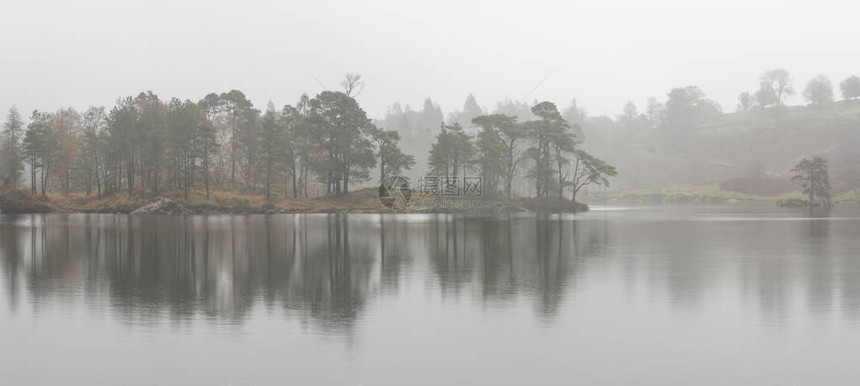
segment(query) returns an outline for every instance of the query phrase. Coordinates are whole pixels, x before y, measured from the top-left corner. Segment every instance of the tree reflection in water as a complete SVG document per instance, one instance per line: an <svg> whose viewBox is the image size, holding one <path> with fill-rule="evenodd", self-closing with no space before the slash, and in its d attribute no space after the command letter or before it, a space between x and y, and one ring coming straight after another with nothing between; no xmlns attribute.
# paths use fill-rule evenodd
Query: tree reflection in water
<svg viewBox="0 0 860 386"><path fill-rule="evenodd" d="M585 250L576 242L581 236L573 222L544 217L518 218L511 216L484 218L444 215L409 216L329 214L325 215L213 216L149 216L52 214L48 215L6 216L0 228L0 248L11 307L15 307L16 292L26 288L35 300L59 298L83 291L90 300L105 299L128 320L169 317L179 322L198 314L240 323L254 306L280 307L334 329L348 329L377 291L396 292L417 259L427 258L443 293L457 293L460 289L477 284L485 301L503 301L519 292L532 293L540 300L540 310L549 314L555 312L577 255ZM593 234L587 243L597 242Z"/></svg>
<svg viewBox="0 0 860 386"><path fill-rule="evenodd" d="M0 269L9 309L20 308L23 292L37 311L42 303L82 295L93 307L106 305L129 323L168 320L179 323L201 316L219 322L242 324L255 309L277 310L328 331L350 334L371 303L396 294L416 281L452 302L467 296L488 305L505 305L525 299L549 323L589 280L617 280L630 297L645 294L658 301L665 299L678 312L695 312L711 295L734 285L744 300L756 303L764 320L781 324L791 313L792 293L803 291L811 314L826 315L836 308L857 319L860 314L858 305L860 265L852 251L857 251L857 222L831 222L821 217L768 223L720 221L692 222L688 219L665 218L654 220L604 218L600 216L514 214L485 217L445 214L400 215L356 214L217 216L143 216L76 214L0 216Z"/></svg>

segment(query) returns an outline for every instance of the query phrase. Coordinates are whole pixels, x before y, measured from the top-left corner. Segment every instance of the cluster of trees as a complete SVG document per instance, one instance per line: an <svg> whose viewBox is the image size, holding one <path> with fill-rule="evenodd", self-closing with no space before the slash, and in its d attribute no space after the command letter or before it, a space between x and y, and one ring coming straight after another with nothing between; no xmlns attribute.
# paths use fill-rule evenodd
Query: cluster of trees
<svg viewBox="0 0 860 386"><path fill-rule="evenodd" d="M61 192L82 191L100 196L126 190L128 194L157 195L166 190L182 191L186 198L194 188L204 188L208 198L212 186L265 194L270 199L274 185L283 184L284 196L307 197L310 178L325 187L327 193L341 194L349 191L350 184L371 179L370 170L379 165L380 178L408 169L414 164L414 159L400 150L398 132L377 128L351 95L361 89L360 76L349 75L343 85L345 92L325 91L313 98L303 95L297 104L276 109L271 102L263 114L239 90L209 94L197 102L173 98L166 102L151 92L119 99L113 108L93 107L81 114L70 108L51 113L34 111L26 127L15 106L10 109L4 128L0 150L4 162L0 174L3 183L14 186L20 183L26 164L33 194L55 188Z"/></svg>
<svg viewBox="0 0 860 386"><path fill-rule="evenodd" d="M479 116L494 114L501 114L516 117L522 122L536 119L530 108L539 102L534 101L530 104L523 101L517 101L506 99L496 102L493 110L481 106L473 95L469 94L466 99L461 110L455 110L445 115L438 104L429 98L425 100L420 110L415 110L409 104L403 105L396 102L390 106L384 118L375 121L375 125L391 129L396 129L402 137L401 146L409 154L422 154L427 152L427 138L436 135L440 130L440 123L446 123L450 126L457 124L465 131L476 137L479 127L473 123L473 119ZM568 106L561 111L562 115L571 125L579 141L585 138L582 127L593 127L584 110L577 103L574 98ZM418 174L425 174L431 171L427 164L426 159L422 157L416 160L416 166L412 169Z"/></svg>
<svg viewBox="0 0 860 386"><path fill-rule="evenodd" d="M607 154L616 154L624 148L636 145L654 146L664 154L687 155L693 151L697 135L695 128L700 124L723 113L722 109L718 103L706 97L705 93L696 85L672 88L668 93L666 100L662 103L653 97L648 99L644 111L640 111L632 101L628 101L614 120L608 117L588 117L584 119L585 125L584 132L591 138L592 146ZM605 138L598 138L601 134ZM633 175L625 173L628 177Z"/></svg>
<svg viewBox="0 0 860 386"><path fill-rule="evenodd" d="M741 153L746 148L755 147L760 138L756 132L727 134L713 130L699 130L706 124L723 113L723 109L698 86L673 87L663 98L650 98L639 108L632 101L625 104L618 115L611 117L605 115L589 116L574 100L560 113L570 126L578 146L587 137L589 152L600 154L612 163L625 168L625 180L620 182L635 186L657 186L655 175L660 175L669 181L697 181L709 162L702 150L721 146ZM513 181L515 194L530 196L545 185L547 167L542 157L539 171L533 170L538 158L524 151L533 146L531 136L522 142L510 118L518 125L540 119L531 109L538 104L507 100L496 102L490 110L481 106L471 94L463 104L462 109L443 115L440 107L428 99L420 111L394 104L380 125L400 129L409 145L421 149L430 133L439 135L425 171L452 175L471 170L480 174L492 193L510 195L508 185ZM762 74L758 92L741 94L738 109L763 108L774 114L782 114L787 98L795 93L792 77L786 70L771 70ZM816 107L825 106L831 99L828 91L833 88L825 77L817 77L809 82L803 95ZM860 98L860 78L852 75L840 84L843 97L849 100ZM764 173L764 165L758 160L741 166L751 173ZM516 150L521 150L520 158L506 153L511 146L505 141L507 133L512 133ZM553 165L551 195L558 195L558 165ZM433 124L442 116L448 117L442 131ZM646 158L653 154L648 167L637 163L644 153ZM570 183L574 173L562 174L563 183ZM495 128L497 140L484 128L488 124ZM573 168L578 158L565 152L571 161L568 167ZM656 170L655 166L662 164L671 166ZM499 149L493 149L494 142L500 142ZM467 137L473 146L463 144Z"/></svg>
<svg viewBox="0 0 860 386"><path fill-rule="evenodd" d="M516 194L544 197L574 195L585 185L607 185L614 168L580 149L587 135L590 149L631 170L625 175L634 183L649 177L624 164L624 152L633 148L695 159L697 144L707 140L694 129L723 111L696 86L672 88L665 99L650 98L641 111L630 101L616 117L589 116L574 98L563 110L548 102L500 101L491 110L481 106L471 94L460 109L444 114L439 105L426 98L420 111L395 103L383 119L371 121L355 99L365 86L359 75L350 75L341 83L342 91L325 91L312 98L304 94L296 104L277 108L271 103L261 112L239 90L208 94L199 101L163 100L150 91L119 99L113 108L93 107L82 113L70 108L53 112L33 111L27 123L13 106L8 112L0 140L0 184L16 185L27 179L33 193L82 191L100 196L121 191L131 194L158 195L164 190L188 193L197 188L209 193L211 187L259 194L307 197L312 186L316 193L344 194L357 184L410 170L419 175L481 175L487 194L511 197ZM778 68L762 73L758 91L740 94L738 109L767 108L776 112L795 91L790 73ZM833 84L823 75L811 79L801 94L813 105L820 108L833 100ZM839 84L844 100L860 99L860 78L852 75ZM427 154L429 138L436 136L428 157L415 158L407 154ZM693 163L688 173L697 172Z"/></svg>
<svg viewBox="0 0 860 386"><path fill-rule="evenodd" d="M781 69L775 69L764 72L760 77L760 84L758 90L753 93L747 92L741 93L738 98L738 111L745 111L757 107L764 109L771 107L782 107L786 99L795 94L792 78L788 71ZM802 93L803 98L810 104L820 110L823 106L834 101L834 85L826 75L817 75L808 82ZM840 89L843 100L854 100L860 98L860 77L853 75L848 77L840 83Z"/></svg>
<svg viewBox="0 0 860 386"><path fill-rule="evenodd" d="M577 135L578 125L571 125L552 102L540 102L529 109L534 119L521 122L518 116L503 114L480 115L472 118L471 124L480 128L476 135L470 135L457 121L443 126L430 150L429 164L434 174L453 177L465 175L471 170L477 172L483 184L483 194L512 198L512 185L515 178L524 177L532 180L537 197L564 197L565 189L569 189L573 200L583 187L593 184L608 186L608 178L617 174L614 167L580 149ZM524 168L526 173L520 176Z"/></svg>
<svg viewBox="0 0 860 386"><path fill-rule="evenodd" d="M470 95L463 111L450 114L446 125L439 107L428 99L420 112L399 109L384 122L373 123L351 95L360 92L360 78L347 78L343 85L344 91L325 91L312 98L304 94L297 103L277 109L271 102L262 113L238 90L208 94L197 102L173 98L166 102L150 91L119 99L113 108L93 107L81 114L71 108L50 113L34 110L27 125L14 105L9 111L0 143L0 153L4 159L0 175L4 184L18 186L27 170L32 194L45 194L50 188L64 193L82 191L99 197L123 191L130 195L156 196L167 191L183 193L186 198L195 188L205 190L207 198L212 188L235 189L272 196L275 186L282 186L283 196L307 197L310 180L337 196L349 191L351 185L370 180L374 168L380 180L413 168L416 159L401 150L399 132L384 126L441 125L428 158L431 174L457 177L474 171L481 176L487 194L512 198L514 178L530 178L538 197L562 196L568 188L574 197L584 187L591 184L609 186L607 178L617 174L614 167L578 148L583 134L578 122L585 121L585 112L574 102L562 113L549 101L530 106L521 102L499 102L497 110L510 113L487 114ZM459 121L469 119L468 125L479 129L476 134L467 132Z"/></svg>
<svg viewBox="0 0 860 386"><path fill-rule="evenodd" d="M421 158L416 168L420 174L461 175L470 171L481 176L488 193L509 196L515 194L530 196L534 194L556 196L560 187L572 197L582 184L573 181L577 180L598 185L600 174L574 172L577 166L587 169L604 161L571 150L563 136L555 136L561 167L553 160L548 164L548 143L533 147L534 141L541 142L541 134L535 139L529 135L538 133L530 122L543 121L544 125L555 124L549 116L539 117L532 108L540 104L537 100L529 103L507 99L495 103L491 110L480 106L471 94L465 101L461 110L444 115L439 106L428 98L420 111L396 103L390 107L386 117L376 124L389 128L397 128L404 138L403 146L418 154L426 151L426 138L432 134L438 137L425 166ZM587 137L589 152L601 154L616 162L623 158L622 152L633 146L648 147L657 145L662 153L676 155L692 152L697 138L695 127L705 121L723 113L721 107L696 86L672 88L664 101L649 97L641 110L632 101L626 103L619 115L612 117L604 115L590 116L574 98L564 109L554 109L568 126L563 132L573 135L576 150ZM630 167L625 175L631 180L649 178ZM440 130L438 123L443 116L448 117Z"/></svg>

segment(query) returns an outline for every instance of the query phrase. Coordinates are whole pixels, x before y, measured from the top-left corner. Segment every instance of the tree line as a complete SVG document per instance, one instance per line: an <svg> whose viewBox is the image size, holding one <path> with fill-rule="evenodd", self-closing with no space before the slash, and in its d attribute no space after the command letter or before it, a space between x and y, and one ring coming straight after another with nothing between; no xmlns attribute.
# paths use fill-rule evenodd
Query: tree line
<svg viewBox="0 0 860 386"><path fill-rule="evenodd" d="M471 119L471 123L480 128L476 135L469 135L457 121L443 126L431 146L429 164L433 174L447 176L465 176L471 170L480 174L484 194L513 198L512 185L515 178L520 177L520 171L525 169L525 178L532 180L537 198L557 197L564 198L566 189L570 190L572 201L581 189L591 184L609 186L608 177L616 176L618 171L614 167L582 150L576 133L580 130L576 124L572 125L566 120L553 103L546 101L534 105L530 111L537 119L520 122L517 116L502 114L481 115Z"/></svg>
<svg viewBox="0 0 860 386"><path fill-rule="evenodd" d="M764 109L771 107L782 107L786 99L796 93L790 73L784 69L772 69L761 74L759 88L754 92L744 91L738 97L738 111L744 111L757 107ZM818 75L809 80L802 92L802 97L811 105L820 110L827 104L834 101L834 85L826 75ZM860 76L850 75L840 83L839 87L843 100L850 101L860 98Z"/></svg>
<svg viewBox="0 0 860 386"><path fill-rule="evenodd" d="M378 165L381 178L411 168L415 158L400 151L398 131L377 128L351 94L359 90L361 76L349 75L342 91L325 91L311 98L305 93L295 105L285 105L280 110L270 103L262 113L238 90L209 94L197 102L173 98L166 102L150 91L119 99L113 108L92 107L81 114L71 108L53 112L33 111L26 126L14 105L8 112L0 148L3 160L0 176L4 185L18 186L27 165L31 194L45 194L52 187L63 193L82 191L100 197L122 191L131 195L156 196L167 191L181 191L186 199L195 188L203 189L208 198L212 188L238 189L255 194L264 193L268 199L276 189L283 190L283 196L308 197L309 182L314 181L328 193L340 195L349 191L351 185L371 179L370 170Z"/></svg>
<svg viewBox="0 0 860 386"><path fill-rule="evenodd" d="M642 113L629 101L616 117L590 116L574 100L561 112L550 102L501 101L491 113L480 106L470 94L461 109L444 116L440 107L428 98L419 111L393 104L384 120L371 121L355 98L364 86L359 75L349 75L341 84L341 91L324 91L313 97L303 94L297 103L277 108L271 103L261 112L238 90L208 94L198 101L171 99L166 101L149 91L119 99L113 108L94 107L80 113L70 108L53 112L33 111L27 124L15 107L9 110L0 142L0 183L17 186L26 178L33 193L82 191L99 197L122 191L151 197L165 191L180 191L186 196L197 187L209 194L210 188L240 190L254 194L306 197L323 193L341 195L360 183L404 172L416 166L415 154L427 154L427 137L436 136L428 156L417 160L419 172L455 176L473 173L481 176L487 194L513 198L513 184L529 181L526 194L541 197L575 195L586 185L606 185L615 171L609 164L584 151L581 146L587 131L591 148L610 155L613 151L611 136L625 136L656 141L666 153L683 155L691 151L697 125L722 113L721 107L696 86L672 88L663 104L651 97ZM760 108L780 112L787 98L795 93L792 77L783 68L763 72L757 92L743 92L738 99L738 111ZM802 94L817 109L833 101L833 85L825 76L812 78ZM839 84L844 100L860 99L860 78L852 75Z"/></svg>
<svg viewBox="0 0 860 386"><path fill-rule="evenodd" d="M324 188L326 194L342 195L357 184L402 173L415 165L415 157L402 151L399 131L384 129L386 122L372 122L355 98L364 86L359 75L348 75L341 85L343 91L324 91L312 98L304 93L296 104L277 108L271 103L261 112L238 90L207 94L197 102L172 98L166 101L150 91L118 99L113 108L91 107L81 114L71 107L53 112L33 111L27 125L14 105L8 112L0 148L4 160L0 175L4 185L18 186L26 177L32 194L83 192L99 198L119 192L145 197L180 192L187 199L196 188L202 190L208 198L212 189L238 190L271 198L278 190L285 197L309 197L309 185ZM513 198L512 183L516 177L532 180L538 197L565 197L564 189L570 189L573 199L582 188L591 184L608 185L608 177L616 175L615 168L581 149L581 127L565 118L579 119L585 116L575 105L562 113L550 102L537 103L533 107L508 101L509 114L485 114L470 94L463 111L450 114L447 125L438 106L427 99L422 120L439 128L428 158L431 173L441 176L464 176L469 172L481 176L484 189L492 197ZM476 135L467 134L460 122L481 128ZM531 119L520 121L519 115Z"/></svg>

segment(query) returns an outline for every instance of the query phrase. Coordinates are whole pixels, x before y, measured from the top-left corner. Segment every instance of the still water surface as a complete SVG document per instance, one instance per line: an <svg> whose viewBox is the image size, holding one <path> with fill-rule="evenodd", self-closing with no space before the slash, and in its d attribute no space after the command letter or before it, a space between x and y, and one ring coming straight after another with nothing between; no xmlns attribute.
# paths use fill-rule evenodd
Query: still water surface
<svg viewBox="0 0 860 386"><path fill-rule="evenodd" d="M329 384L572 383L587 384L860 384L860 211L850 205L822 213L766 207L604 207L576 216L505 215L494 217L439 215L395 215L145 216L61 214L0 217L0 384L43 383L84 384Z"/></svg>

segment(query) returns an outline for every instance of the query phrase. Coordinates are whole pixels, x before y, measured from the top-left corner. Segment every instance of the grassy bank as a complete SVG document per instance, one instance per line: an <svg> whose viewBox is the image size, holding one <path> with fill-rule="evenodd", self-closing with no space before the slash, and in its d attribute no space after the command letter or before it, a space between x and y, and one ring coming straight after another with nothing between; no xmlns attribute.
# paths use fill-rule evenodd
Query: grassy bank
<svg viewBox="0 0 860 386"><path fill-rule="evenodd" d="M640 190L609 192L601 196L601 200L610 201L643 202L652 203L671 203L700 202L713 203L743 201L770 201L775 203L781 199L802 198L802 193L798 192L791 192L774 195L760 195L724 189L720 183L705 184L657 190Z"/></svg>
<svg viewBox="0 0 860 386"><path fill-rule="evenodd" d="M692 186L688 186L657 190L637 190L608 192L599 196L597 200L607 202L675 203L729 203L742 201L757 202L769 202L775 204L780 201L799 200L807 199L800 190L795 190L780 192L764 192L757 194L727 189L724 183L709 183ZM860 191L854 190L832 196L833 203L853 203L860 202Z"/></svg>
<svg viewBox="0 0 860 386"><path fill-rule="evenodd" d="M323 197L307 199L295 199L279 197L267 201L264 196L251 195L238 192L222 191L212 192L208 199L203 192L196 191L190 194L188 199L184 199L182 194L167 194L156 197L119 193L107 196L100 199L80 193L72 193L65 195L54 193L33 196L21 190L8 190L0 194L0 209L5 213L37 213L50 212L73 213L118 213L127 214L149 206L153 208L152 213L202 214L213 213L235 213L239 214L264 213L360 211L376 211L384 209L376 199L374 189L349 193L341 197Z"/></svg>
<svg viewBox="0 0 860 386"><path fill-rule="evenodd" d="M300 199L277 197L267 200L263 196L231 191L213 191L208 199L202 191L192 192L186 200L181 193L169 193L156 197L118 193L100 199L80 193L73 193L66 195L54 193L32 196L24 189L6 189L0 193L0 212L5 213L105 213L196 214L215 214L219 213L242 214L307 213L366 213L399 212L433 213L442 212L494 212L517 211L566 212L588 211L587 205L566 200L548 199L520 199L507 201L491 200L481 200L473 205L450 205L450 200L434 206L413 207L403 210L393 211L383 206L377 198L377 189L367 188L342 195Z"/></svg>

